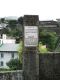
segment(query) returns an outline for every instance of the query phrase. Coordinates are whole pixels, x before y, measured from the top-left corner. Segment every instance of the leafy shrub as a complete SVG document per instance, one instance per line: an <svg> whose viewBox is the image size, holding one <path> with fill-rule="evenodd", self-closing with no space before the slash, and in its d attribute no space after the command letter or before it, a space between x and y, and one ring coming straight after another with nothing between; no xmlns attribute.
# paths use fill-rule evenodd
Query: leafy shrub
<svg viewBox="0 0 60 80"><path fill-rule="evenodd" d="M46 45L43 45L40 41L39 46L39 52L42 53L47 53L48 52L48 48L47 50Z"/></svg>
<svg viewBox="0 0 60 80"><path fill-rule="evenodd" d="M11 59L8 63L7 61L7 65L10 69L14 70L18 70L22 69L22 65L18 59Z"/></svg>
<svg viewBox="0 0 60 80"><path fill-rule="evenodd" d="M22 63L22 59L23 47L23 41L20 41L19 48L18 47L18 52L20 63Z"/></svg>
<svg viewBox="0 0 60 80"><path fill-rule="evenodd" d="M4 68L0 68L0 71L8 71L9 69Z"/></svg>
<svg viewBox="0 0 60 80"><path fill-rule="evenodd" d="M49 32L45 30L42 30L42 33L41 31L39 35L40 37L40 42L41 40L42 44L47 45L48 49L51 51L55 50L58 39L58 37L56 33L57 32Z"/></svg>

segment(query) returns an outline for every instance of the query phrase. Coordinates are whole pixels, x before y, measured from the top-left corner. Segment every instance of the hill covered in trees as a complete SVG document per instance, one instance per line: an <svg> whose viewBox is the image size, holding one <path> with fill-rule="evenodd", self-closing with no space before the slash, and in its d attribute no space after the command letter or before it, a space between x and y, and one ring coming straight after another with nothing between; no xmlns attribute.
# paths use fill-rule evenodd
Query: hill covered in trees
<svg viewBox="0 0 60 80"><path fill-rule="evenodd" d="M21 39L22 38L23 30L23 17L19 17L16 21L16 19L9 19L1 18L0 21L1 26L2 24L6 24L6 26L3 25L1 29L0 30L0 34L7 34L9 36L13 37L17 39Z"/></svg>

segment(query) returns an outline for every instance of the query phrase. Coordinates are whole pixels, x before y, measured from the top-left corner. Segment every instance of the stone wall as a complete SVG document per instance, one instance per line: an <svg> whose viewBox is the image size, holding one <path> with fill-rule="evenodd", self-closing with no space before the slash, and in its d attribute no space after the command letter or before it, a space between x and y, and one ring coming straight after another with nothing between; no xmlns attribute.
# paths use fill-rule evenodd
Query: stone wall
<svg viewBox="0 0 60 80"><path fill-rule="evenodd" d="M60 80L60 53L59 52L55 52L55 53L43 53L43 54L41 53L39 54L39 77L38 78L39 78L39 80ZM22 70L17 70L17 71L5 71L4 72L2 71L2 72L0 72L0 80L23 80L23 71ZM32 74L34 74L33 72ZM29 78L27 80L29 80ZM32 63L33 66L33 63ZM29 65L29 64L28 64ZM27 70L27 69L26 69ZM33 69L34 70L34 69ZM31 78L31 77L30 77Z"/></svg>
<svg viewBox="0 0 60 80"><path fill-rule="evenodd" d="M60 53L46 53L44 54L39 54L39 77L40 79L38 80L60 80Z"/></svg>
<svg viewBox="0 0 60 80"><path fill-rule="evenodd" d="M18 70L16 71L4 71L0 72L0 80L23 80L22 74L22 70Z"/></svg>

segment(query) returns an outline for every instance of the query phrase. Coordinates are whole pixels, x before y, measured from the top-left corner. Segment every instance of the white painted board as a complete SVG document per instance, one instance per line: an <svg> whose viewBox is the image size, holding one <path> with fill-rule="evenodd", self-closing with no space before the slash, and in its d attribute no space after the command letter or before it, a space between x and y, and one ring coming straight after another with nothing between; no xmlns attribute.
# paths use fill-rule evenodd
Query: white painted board
<svg viewBox="0 0 60 80"><path fill-rule="evenodd" d="M38 27L36 26L24 26L24 46L27 47L34 47L38 45Z"/></svg>

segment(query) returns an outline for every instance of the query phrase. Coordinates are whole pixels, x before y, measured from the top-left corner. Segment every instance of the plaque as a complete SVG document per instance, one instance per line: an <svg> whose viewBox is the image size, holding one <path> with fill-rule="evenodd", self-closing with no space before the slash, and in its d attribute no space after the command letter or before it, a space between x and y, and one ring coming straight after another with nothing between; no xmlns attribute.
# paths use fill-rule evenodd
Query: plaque
<svg viewBox="0 0 60 80"><path fill-rule="evenodd" d="M24 46L27 47L36 47L38 44L38 27L36 26L24 26Z"/></svg>

